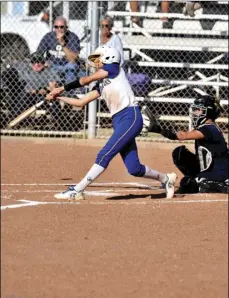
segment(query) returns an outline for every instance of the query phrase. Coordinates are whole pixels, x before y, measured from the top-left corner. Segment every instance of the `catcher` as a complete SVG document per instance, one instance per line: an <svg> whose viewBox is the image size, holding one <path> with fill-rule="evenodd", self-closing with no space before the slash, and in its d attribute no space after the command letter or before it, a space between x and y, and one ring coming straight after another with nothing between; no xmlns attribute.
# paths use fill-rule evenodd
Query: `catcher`
<svg viewBox="0 0 229 298"><path fill-rule="evenodd" d="M175 131L161 128L153 114L145 105L142 110L143 119L149 132L159 133L168 139L181 141L186 140L195 140L195 154L189 151L184 145L176 147L172 153L173 161L176 166L184 175L180 182L180 187L178 191L180 193L229 193L228 165L229 152L226 142L222 133L214 121L220 116L220 106L216 103L215 99L207 95L204 95L194 100L194 102L190 107L190 114L193 130L189 131Z"/></svg>

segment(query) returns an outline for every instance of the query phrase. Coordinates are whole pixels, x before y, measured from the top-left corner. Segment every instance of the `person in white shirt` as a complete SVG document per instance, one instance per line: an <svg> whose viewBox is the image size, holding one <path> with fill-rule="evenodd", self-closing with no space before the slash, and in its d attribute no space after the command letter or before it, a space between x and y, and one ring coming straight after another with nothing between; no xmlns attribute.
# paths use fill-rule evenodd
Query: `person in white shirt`
<svg viewBox="0 0 229 298"><path fill-rule="evenodd" d="M101 19L100 24L100 30L101 28L100 35L100 44L103 45L112 47L116 49L120 52L121 57L121 61L120 65L122 66L124 62L123 44L120 38L117 34L111 32L112 30L113 24L113 20L110 16L106 15Z"/></svg>
<svg viewBox="0 0 229 298"><path fill-rule="evenodd" d="M74 106L81 107L97 99L101 96L106 102L108 108L112 116L112 121L114 132L104 147L100 151L97 156L96 161L84 178L76 185L69 188L69 189L54 196L57 199L73 199L78 200L83 199L83 193L87 186L89 185L104 172L113 158L119 153L130 175L137 177L142 177L156 180L161 182L166 190L167 198L172 198L174 194L174 188L176 177L176 173L165 174L152 169L140 163L138 155L138 152L135 138L139 135L143 127L143 120L141 112L130 85L127 79L124 71L120 65L121 58L120 53L117 49L105 46L100 47L92 54L88 58L94 65L96 72L89 76L83 77L61 87L53 89L47 97L48 100L58 99ZM59 96L63 91L67 91L87 85L95 81L99 82L91 91L81 98L77 100L73 98Z"/></svg>

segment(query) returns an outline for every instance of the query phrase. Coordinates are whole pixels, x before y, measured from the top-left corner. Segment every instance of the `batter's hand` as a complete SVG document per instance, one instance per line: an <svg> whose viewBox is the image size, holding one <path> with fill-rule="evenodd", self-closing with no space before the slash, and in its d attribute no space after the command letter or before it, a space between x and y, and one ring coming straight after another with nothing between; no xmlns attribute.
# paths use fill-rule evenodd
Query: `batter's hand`
<svg viewBox="0 0 229 298"><path fill-rule="evenodd" d="M57 87L57 83L55 81L53 82L49 82L48 85L48 89L51 91L55 88Z"/></svg>
<svg viewBox="0 0 229 298"><path fill-rule="evenodd" d="M45 99L49 101L55 100L55 97L49 93L49 94L46 95Z"/></svg>
<svg viewBox="0 0 229 298"><path fill-rule="evenodd" d="M50 95L54 97L54 98L61 94L64 90L64 87L56 87L58 88L53 88L50 93Z"/></svg>

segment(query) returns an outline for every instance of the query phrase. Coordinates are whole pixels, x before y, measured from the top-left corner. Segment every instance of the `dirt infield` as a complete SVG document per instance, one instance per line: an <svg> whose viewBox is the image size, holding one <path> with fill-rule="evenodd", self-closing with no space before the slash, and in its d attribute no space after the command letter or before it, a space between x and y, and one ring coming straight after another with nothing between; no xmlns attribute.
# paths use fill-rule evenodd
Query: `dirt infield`
<svg viewBox="0 0 229 298"><path fill-rule="evenodd" d="M77 298L192 298L223 298L228 296L228 195L200 195L178 196L171 200L166 200L164 191L157 182L129 176L119 156L112 161L107 171L86 190L86 200L75 203L56 201L52 194L66 189L66 185L77 183L91 166L104 141L90 141L63 139L56 140L36 139L2 138L1 143L2 154L1 175L1 241L1 298L52 298L56 297ZM153 143L139 143L139 154L142 162L156 169L166 172L174 171L182 177L172 164L171 150L176 145Z"/></svg>

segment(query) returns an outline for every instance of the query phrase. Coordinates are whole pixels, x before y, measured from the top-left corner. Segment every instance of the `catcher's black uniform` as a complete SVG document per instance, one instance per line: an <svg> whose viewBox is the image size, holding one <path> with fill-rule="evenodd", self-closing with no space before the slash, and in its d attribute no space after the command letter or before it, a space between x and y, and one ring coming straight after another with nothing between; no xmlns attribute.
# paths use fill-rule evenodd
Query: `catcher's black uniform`
<svg viewBox="0 0 229 298"><path fill-rule="evenodd" d="M174 163L185 176L181 181L181 191L183 188L183 192L196 192L201 191L205 192L206 191L199 186L203 184L208 188L209 192L228 192L224 190L228 188L228 181L229 161L228 163L229 153L226 142L221 132L215 123L206 124L206 123L196 128L204 135L204 139L195 140L195 154L191 152L184 146L180 146L174 149L172 154Z"/></svg>
<svg viewBox="0 0 229 298"><path fill-rule="evenodd" d="M220 113L220 108L215 104L215 99L204 95L194 101L194 102L191 106L191 111L190 116L194 129L201 132L205 138L201 139L195 139L195 153L190 152L184 145L175 148L172 154L174 163L177 167L184 175L180 182L180 187L179 191L183 193L210 192L228 193L229 187L228 173L229 169L229 151L225 140L221 131L214 122L215 119L219 117ZM143 120L145 129L152 132L161 133L163 136L172 140L177 140L177 133L173 130L161 128L153 114L145 105L142 109ZM206 123L209 118L214 121L211 123Z"/></svg>

